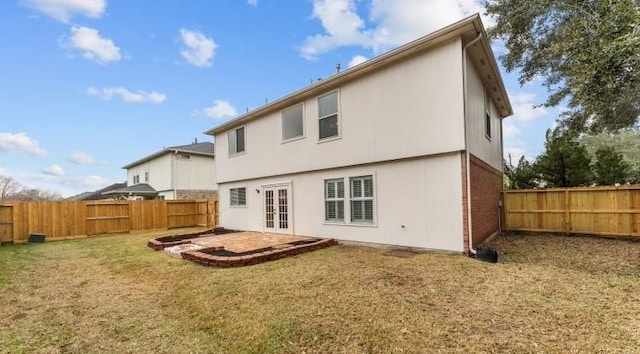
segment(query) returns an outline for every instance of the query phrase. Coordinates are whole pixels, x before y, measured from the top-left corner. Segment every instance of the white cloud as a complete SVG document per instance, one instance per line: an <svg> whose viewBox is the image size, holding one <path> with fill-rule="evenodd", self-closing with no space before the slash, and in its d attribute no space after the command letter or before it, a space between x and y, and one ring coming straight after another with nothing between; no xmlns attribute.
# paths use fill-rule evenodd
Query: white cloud
<svg viewBox="0 0 640 354"><path fill-rule="evenodd" d="M202 112L205 116L216 119L223 118L233 117L238 115L237 111L228 101L222 100L214 100L214 104L210 107L204 108Z"/></svg>
<svg viewBox="0 0 640 354"><path fill-rule="evenodd" d="M247 4L251 6L255 6L254 7L258 5L258 0L247 0Z"/></svg>
<svg viewBox="0 0 640 354"><path fill-rule="evenodd" d="M528 122L540 117L548 113L546 107L536 107L535 105L540 103L536 101L536 95L528 93L520 93L518 94L509 96L510 102L511 102L514 114L510 119L515 120L522 122Z"/></svg>
<svg viewBox="0 0 640 354"><path fill-rule="evenodd" d="M11 153L25 153L33 156L40 157L46 156L47 152L40 147L38 142L29 137L25 132L15 134L9 133L0 133L0 151Z"/></svg>
<svg viewBox="0 0 640 354"><path fill-rule="evenodd" d="M71 19L74 15L80 15L92 18L99 18L103 14L106 7L106 0L22 0L21 2L23 6L28 7L49 16L58 21L65 23L69 23Z"/></svg>
<svg viewBox="0 0 640 354"><path fill-rule="evenodd" d="M163 103L166 99L166 95L154 91L150 92L140 91L134 92L122 87L108 87L100 89L93 87L88 87L86 91L89 95L99 96L106 100L108 100L115 96L119 96L127 103L147 103L158 104Z"/></svg>
<svg viewBox="0 0 640 354"><path fill-rule="evenodd" d="M105 64L121 60L120 48L114 44L112 40L107 38L101 37L98 30L86 27L73 26L71 29L71 35L68 41L62 41L61 46L66 49L77 50L81 52L83 57L88 60L97 62L101 64Z"/></svg>
<svg viewBox="0 0 640 354"><path fill-rule="evenodd" d="M94 158L90 155L86 153L77 151L75 151L70 154L69 159L72 162L79 165L89 165L94 163L95 162Z"/></svg>
<svg viewBox="0 0 640 354"><path fill-rule="evenodd" d="M180 31L183 47L181 50L181 56L189 63L198 67L207 67L211 66L211 61L218 47L212 38L207 37L199 31L188 30L183 28Z"/></svg>
<svg viewBox="0 0 640 354"><path fill-rule="evenodd" d="M508 163L510 158L512 165L517 165L519 160L523 156L529 160L533 160L529 157L528 158L524 149L519 147L504 147L503 152L504 158Z"/></svg>
<svg viewBox="0 0 640 354"><path fill-rule="evenodd" d="M56 176L63 176L65 173L64 169L58 165L57 164L53 164L43 169L43 173L47 175Z"/></svg>
<svg viewBox="0 0 640 354"><path fill-rule="evenodd" d="M349 69L350 68L362 63L368 60L368 58L364 56L360 55L357 55L353 57L348 64Z"/></svg>
<svg viewBox="0 0 640 354"><path fill-rule="evenodd" d="M308 37L300 48L300 55L307 59L312 59L322 54L342 46L359 46L372 50L374 54L378 54L391 48L408 42L477 12L484 13L484 8L475 0L370 0L362 7L369 10L367 19L371 22L369 27L358 13L357 5L362 1L354 0L314 0L313 12L312 17L320 20L325 32ZM485 23L490 23L492 19L484 18Z"/></svg>

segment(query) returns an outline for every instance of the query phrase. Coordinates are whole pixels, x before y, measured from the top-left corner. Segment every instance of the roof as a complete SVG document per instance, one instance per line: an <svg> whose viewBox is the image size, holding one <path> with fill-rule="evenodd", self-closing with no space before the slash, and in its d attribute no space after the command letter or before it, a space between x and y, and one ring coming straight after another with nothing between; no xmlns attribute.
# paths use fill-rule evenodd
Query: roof
<svg viewBox="0 0 640 354"><path fill-rule="evenodd" d="M462 36L464 43L470 42L480 34L479 46L474 44L474 48L484 61L482 67L490 73L481 76L486 85L490 87L490 95L496 104L500 117L505 118L513 113L506 90L487 35L479 14L475 14L448 26L438 30L390 51L328 78L317 82L297 91L215 127L205 132L205 134L212 135L224 132L270 113L286 108L310 97L314 97L337 87L347 82L366 75L377 70L382 67L398 62L408 57L432 48L449 40Z"/></svg>
<svg viewBox="0 0 640 354"><path fill-rule="evenodd" d="M127 169L158 157L168 153L187 153L205 156L214 156L214 144L210 142L205 142L199 143L195 142L191 144L175 146L165 148L145 157L130 163L122 167L123 169Z"/></svg>
<svg viewBox="0 0 640 354"><path fill-rule="evenodd" d="M110 191L103 194L122 194L143 195L153 195L158 194L156 190L148 184L144 183L141 183L119 189Z"/></svg>
<svg viewBox="0 0 640 354"><path fill-rule="evenodd" d="M66 199L70 200L83 201L95 200L99 200L109 198L109 197L105 195L107 192L126 187L127 183L125 181L120 183L116 183L95 191L91 192L85 192Z"/></svg>

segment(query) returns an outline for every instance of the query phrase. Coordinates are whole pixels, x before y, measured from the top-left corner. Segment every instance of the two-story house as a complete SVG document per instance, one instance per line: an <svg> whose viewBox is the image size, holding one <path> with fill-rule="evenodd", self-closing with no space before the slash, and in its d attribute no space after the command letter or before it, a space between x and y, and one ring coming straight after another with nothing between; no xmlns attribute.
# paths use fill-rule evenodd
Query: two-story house
<svg viewBox="0 0 640 354"><path fill-rule="evenodd" d="M114 195L129 199L196 199L212 197L216 195L217 191L214 156L214 144L210 142L197 143L197 139L194 143L186 145L168 147L128 164L122 167L127 170L127 187L108 192L110 195Z"/></svg>
<svg viewBox="0 0 640 354"><path fill-rule="evenodd" d="M469 251L499 230L499 203L502 184L502 120L513 112L480 16L474 15L249 112L206 132L214 137L218 148L216 159L221 225L232 229L326 237L352 241L464 252Z"/></svg>

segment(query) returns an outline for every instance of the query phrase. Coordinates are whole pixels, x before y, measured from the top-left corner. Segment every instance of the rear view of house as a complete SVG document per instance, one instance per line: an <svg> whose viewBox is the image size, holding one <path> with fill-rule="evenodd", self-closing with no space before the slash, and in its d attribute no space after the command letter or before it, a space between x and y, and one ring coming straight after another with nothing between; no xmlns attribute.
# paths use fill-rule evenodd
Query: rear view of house
<svg viewBox="0 0 640 354"><path fill-rule="evenodd" d="M474 15L343 72L309 86L210 130L217 144L216 169L219 192L220 225L233 229L324 237L353 241L455 251L467 251L498 231L499 197L502 180L502 119L512 114L510 103L479 15Z"/></svg>

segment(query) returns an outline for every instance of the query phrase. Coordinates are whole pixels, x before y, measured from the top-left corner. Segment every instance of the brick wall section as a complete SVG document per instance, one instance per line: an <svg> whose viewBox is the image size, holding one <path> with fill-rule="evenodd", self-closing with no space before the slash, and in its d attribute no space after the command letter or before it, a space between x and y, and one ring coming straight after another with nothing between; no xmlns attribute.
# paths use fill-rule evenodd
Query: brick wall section
<svg viewBox="0 0 640 354"><path fill-rule="evenodd" d="M175 194L177 194L176 199L190 199L195 200L217 198L217 190L182 190L178 189Z"/></svg>
<svg viewBox="0 0 640 354"><path fill-rule="evenodd" d="M470 154L470 163L471 209L472 223L473 247L475 247L499 230L499 213L498 206L500 198L500 193L502 189L502 173L498 171L481 160Z"/></svg>
<svg viewBox="0 0 640 354"><path fill-rule="evenodd" d="M467 253L469 252L469 246L468 248L469 240L468 215L468 204L467 181L467 173L466 154L463 150L461 153L461 160L462 182L462 204L463 212L462 210L463 220L463 232L464 252Z"/></svg>

